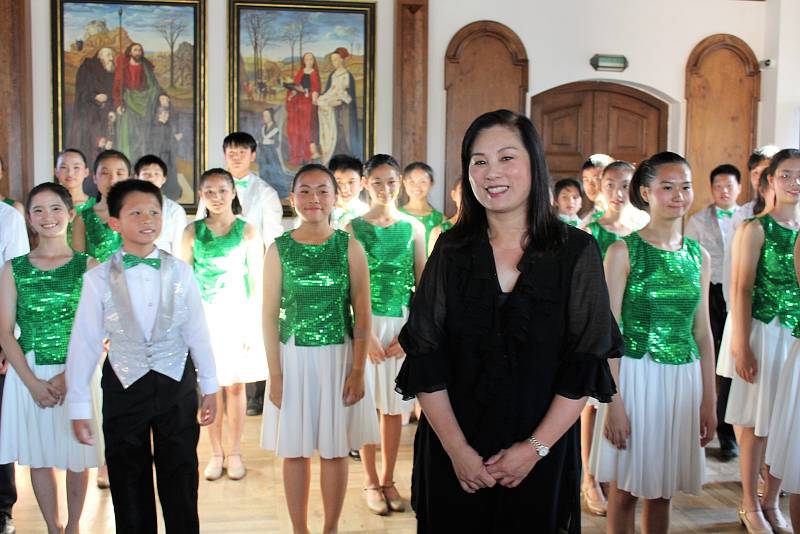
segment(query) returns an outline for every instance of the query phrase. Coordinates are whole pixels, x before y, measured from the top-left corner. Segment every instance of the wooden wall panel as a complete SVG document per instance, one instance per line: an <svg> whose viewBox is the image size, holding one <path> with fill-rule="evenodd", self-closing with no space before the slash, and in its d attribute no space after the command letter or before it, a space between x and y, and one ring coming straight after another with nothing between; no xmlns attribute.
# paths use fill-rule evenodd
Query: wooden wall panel
<svg viewBox="0 0 800 534"><path fill-rule="evenodd" d="M425 161L427 156L428 46L428 0L396 0L395 9L395 41L393 111L393 154L403 166L413 161Z"/></svg>

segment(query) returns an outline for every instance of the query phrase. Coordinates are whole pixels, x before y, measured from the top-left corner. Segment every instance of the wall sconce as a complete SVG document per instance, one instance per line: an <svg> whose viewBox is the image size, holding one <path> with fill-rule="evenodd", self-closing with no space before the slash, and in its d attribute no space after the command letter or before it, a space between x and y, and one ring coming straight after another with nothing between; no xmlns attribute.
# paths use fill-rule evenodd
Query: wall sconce
<svg viewBox="0 0 800 534"><path fill-rule="evenodd" d="M606 71L623 72L628 66L628 59L623 55L596 54L590 59L590 63L593 68L598 71Z"/></svg>

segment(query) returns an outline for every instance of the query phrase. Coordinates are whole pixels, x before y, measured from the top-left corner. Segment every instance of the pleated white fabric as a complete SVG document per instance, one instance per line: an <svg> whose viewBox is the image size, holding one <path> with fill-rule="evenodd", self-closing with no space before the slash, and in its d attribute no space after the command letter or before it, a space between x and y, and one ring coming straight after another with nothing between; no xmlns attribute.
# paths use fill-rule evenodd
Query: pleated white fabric
<svg viewBox="0 0 800 534"><path fill-rule="evenodd" d="M395 380L405 359L405 355L398 358L388 358L379 364L373 364L368 358L365 375L367 390L372 392L375 404L378 410L387 415L410 414L414 408L414 399L404 401L401 395L395 391ZM407 320L408 310L404 308L403 317L389 317L372 315L372 329L382 346L388 345L400 332Z"/></svg>
<svg viewBox="0 0 800 534"><path fill-rule="evenodd" d="M717 361L716 374L723 377L732 378L736 375L735 361L731 351L732 332L733 330L732 315L730 312L726 318Z"/></svg>
<svg viewBox="0 0 800 534"><path fill-rule="evenodd" d="M49 468L68 469L75 472L79 472L91 467L96 467L102 463L102 435L99 431L99 423L95 422L95 445L89 446L83 445L76 440L73 434L66 403L49 408L41 408L37 406L29 391L13 368L9 366L4 385L0 431L0 464L16 462L33 468ZM65 370L65 365L36 365L34 353L30 352L25 356L28 364L34 375L41 380L49 380Z"/></svg>
<svg viewBox="0 0 800 534"><path fill-rule="evenodd" d="M776 392L766 453L766 463L769 467L772 475L783 480L782 489L790 493L796 494L800 493L800 340L795 339L781 373Z"/></svg>
<svg viewBox="0 0 800 534"><path fill-rule="evenodd" d="M595 423L593 431L590 452L588 470L591 475L596 477L599 471L600 457L600 449L604 436L605 415L607 410L607 404L597 402Z"/></svg>
<svg viewBox="0 0 800 534"><path fill-rule="evenodd" d="M251 302L244 298L238 303L230 297L211 304L204 301L203 306L207 321L214 357L218 382L220 386L228 386L238 383L247 383L266 380L268 373L260 321L260 313Z"/></svg>
<svg viewBox="0 0 800 534"><path fill-rule="evenodd" d="M700 407L702 399L702 379L699 361L681 365L659 364L646 355L640 359L624 357L621 361L619 389L630 424L631 434L625 450L616 449L604 436L597 450L597 479L602 482L616 481L619 488L645 499L670 498L678 491L695 494L700 494L705 474L705 456L700 444Z"/></svg>
<svg viewBox="0 0 800 534"><path fill-rule="evenodd" d="M348 340L345 344L313 347L296 347L293 336L286 344L281 344L281 359L283 379L283 395L280 410L269 401L268 386L264 404L261 444L263 449L275 451L276 455L283 458L312 457L315 450L319 452L320 457L328 459L348 456L348 451L359 448L364 444L381 442L374 402L365 388L365 397L353 406L345 406L343 399L344 386L352 364L352 343Z"/></svg>
<svg viewBox="0 0 800 534"><path fill-rule="evenodd" d="M734 372L725 418L726 423L747 427L753 427L756 435L763 437L768 435L776 392L782 369L794 339L791 335L791 330L781 326L777 317L767 325L753 318L750 339L750 345L758 364L755 382L751 384L743 380Z"/></svg>

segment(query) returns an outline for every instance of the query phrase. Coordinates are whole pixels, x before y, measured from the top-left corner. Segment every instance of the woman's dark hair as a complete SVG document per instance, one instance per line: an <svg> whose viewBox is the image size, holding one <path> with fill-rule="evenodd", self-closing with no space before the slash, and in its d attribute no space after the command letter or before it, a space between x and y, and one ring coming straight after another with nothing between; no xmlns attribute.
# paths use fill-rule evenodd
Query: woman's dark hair
<svg viewBox="0 0 800 534"><path fill-rule="evenodd" d="M660 152L641 162L634 172L629 188L630 201L633 206L641 210L648 210L648 203L642 198L640 187L648 187L655 177L660 166L670 164L680 164L685 165L689 170L691 168L687 160L678 154L671 152Z"/></svg>
<svg viewBox="0 0 800 534"><path fill-rule="evenodd" d="M333 187L334 193L338 194L338 184L332 171L323 165L315 163L305 165L298 170L293 179L291 185L291 191L294 191L296 185L300 177L307 172L318 171L323 173L328 176Z"/></svg>
<svg viewBox="0 0 800 534"><path fill-rule="evenodd" d="M25 212L29 214L32 204L32 199L37 195L44 192L52 192L59 196L69 211L72 210L74 206L72 198L68 190L62 185L52 182L44 182L34 187L28 194L25 204Z"/></svg>
<svg viewBox="0 0 800 534"><path fill-rule="evenodd" d="M227 179L230 184L233 191L236 192L235 182L233 176L227 170L220 168L211 168L203 172L197 185L201 188L203 184L210 176L221 176ZM242 207L237 193L233 198L232 203L232 210L235 215L238 215L242 213ZM206 216L208 216L207 212Z"/></svg>
<svg viewBox="0 0 800 534"><path fill-rule="evenodd" d="M766 206L766 199L764 195L769 190L769 183L768 176L774 176L780 164L789 159L800 159L800 150L792 148L779 150L772 156L770 164L765 171L761 173L759 180L759 187L757 192L753 209L754 215L758 215L762 213Z"/></svg>
<svg viewBox="0 0 800 534"><path fill-rule="evenodd" d="M486 113L476 118L467 129L461 145L462 185L462 200L460 216L454 227L447 232L453 236L446 241L460 244L479 236L486 235L488 225L486 210L478 201L469 183L469 170L473 146L477 138L484 130L497 126L505 127L519 135L521 142L530 159L531 188L528 200L527 215L528 230L524 245L538 251L553 249L563 243L566 238L566 228L553 213L550 200L550 180L548 168L545 160L541 138L530 120L526 116L503 109Z"/></svg>
<svg viewBox="0 0 800 534"><path fill-rule="evenodd" d="M385 154L376 154L367 160L367 161L364 165L364 176L369 177L374 170L380 166L387 165L394 169L399 176L401 172L399 164L393 156Z"/></svg>

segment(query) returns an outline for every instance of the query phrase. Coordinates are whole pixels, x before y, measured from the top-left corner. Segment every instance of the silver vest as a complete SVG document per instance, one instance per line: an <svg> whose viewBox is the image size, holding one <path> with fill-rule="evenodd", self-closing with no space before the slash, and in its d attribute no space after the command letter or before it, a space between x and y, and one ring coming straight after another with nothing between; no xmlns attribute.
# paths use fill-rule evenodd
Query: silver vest
<svg viewBox="0 0 800 534"><path fill-rule="evenodd" d="M161 266L159 270L160 280L160 298L155 322L148 340L143 333L132 308L124 271L121 252L114 254L110 260L108 286L103 301L105 330L109 336L110 344L108 356L109 362L124 388L128 388L151 370L158 372L178 381L182 378L188 352L188 348L181 334L181 328L189 317L185 288L178 276L176 258L160 249Z"/></svg>

